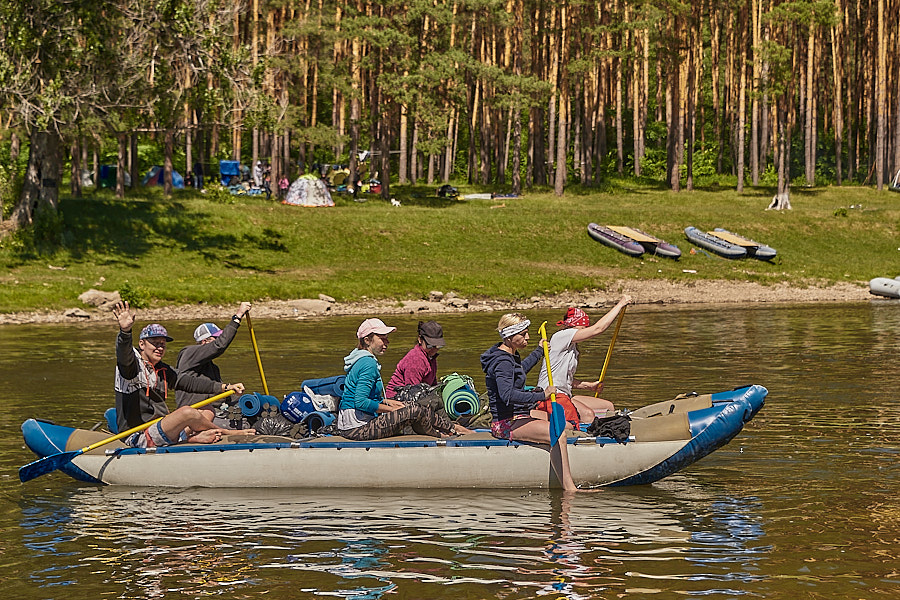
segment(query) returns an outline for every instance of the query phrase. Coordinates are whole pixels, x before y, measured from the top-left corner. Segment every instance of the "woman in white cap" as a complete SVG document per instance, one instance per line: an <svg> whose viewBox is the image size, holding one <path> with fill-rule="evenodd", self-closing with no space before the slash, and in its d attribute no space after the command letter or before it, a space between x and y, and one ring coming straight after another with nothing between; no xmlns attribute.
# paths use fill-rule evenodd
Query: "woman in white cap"
<svg viewBox="0 0 900 600"><path fill-rule="evenodd" d="M341 436L354 440L374 440L401 434L405 426L410 426L417 434L441 437L472 432L467 429L450 421L427 407L417 404L405 404L384 397L384 386L380 373L381 366L376 357L384 354L389 345L388 335L397 329L376 318L364 320L357 330L358 346L344 360L347 373L337 421L337 427Z"/></svg>

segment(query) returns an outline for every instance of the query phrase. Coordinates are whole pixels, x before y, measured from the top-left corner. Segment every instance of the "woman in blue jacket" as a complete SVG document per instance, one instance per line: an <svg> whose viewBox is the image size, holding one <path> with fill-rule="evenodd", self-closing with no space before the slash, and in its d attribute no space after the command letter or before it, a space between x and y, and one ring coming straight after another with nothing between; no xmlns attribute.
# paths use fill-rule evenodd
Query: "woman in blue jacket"
<svg viewBox="0 0 900 600"><path fill-rule="evenodd" d="M492 420L491 426L492 436L501 439L546 444L551 444L549 419L532 417L532 410L557 390L553 387L524 390L527 372L540 362L543 356L543 348L540 344L525 359L521 359L518 351L527 347L529 340L528 329L531 323L525 316L518 313L510 313L502 316L498 324L498 330L502 340L482 354L481 363L484 372ZM564 430L550 452L551 464L564 491L578 491L570 472L565 431ZM536 410L535 415L543 414Z"/></svg>
<svg viewBox="0 0 900 600"><path fill-rule="evenodd" d="M410 426L417 434L438 437L446 437L471 431L450 421L430 408L419 404L408 404L384 398L384 386L380 373L381 366L376 357L382 355L388 349L388 335L397 329L386 325L380 319L371 318L364 321L357 330L358 346L344 360L347 374L338 414L337 427L341 436L354 440L374 440L401 434L405 426Z"/></svg>

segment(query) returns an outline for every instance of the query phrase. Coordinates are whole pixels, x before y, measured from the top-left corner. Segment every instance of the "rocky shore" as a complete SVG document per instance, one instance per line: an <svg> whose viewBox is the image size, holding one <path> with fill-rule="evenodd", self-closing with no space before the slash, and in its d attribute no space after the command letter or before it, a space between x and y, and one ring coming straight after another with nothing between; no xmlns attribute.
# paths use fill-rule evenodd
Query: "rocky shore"
<svg viewBox="0 0 900 600"><path fill-rule="evenodd" d="M551 309L569 306L596 308L611 305L624 293L631 294L636 305L716 305L770 303L785 304L863 302L873 299L865 285L854 283L793 285L786 282L772 285L743 282L702 280L676 283L657 280L619 280L600 289L585 292L533 297L526 300L513 302L476 298L463 298L452 292L433 291L426 300L369 300L364 298L356 302L337 302L322 293L317 299L302 299L253 302L252 316L261 319L302 319L336 315L437 314L441 313L541 309ZM41 311L0 314L0 324L49 323L64 323L91 320L112 320L110 297L101 295L62 311ZM199 320L225 317L233 310L232 306L194 304L140 309L140 318L144 320Z"/></svg>

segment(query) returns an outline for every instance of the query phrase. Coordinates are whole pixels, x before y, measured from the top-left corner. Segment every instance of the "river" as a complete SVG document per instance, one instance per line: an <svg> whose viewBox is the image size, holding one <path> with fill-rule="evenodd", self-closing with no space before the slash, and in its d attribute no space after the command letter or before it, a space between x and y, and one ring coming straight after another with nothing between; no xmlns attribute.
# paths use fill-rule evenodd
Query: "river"
<svg viewBox="0 0 900 600"><path fill-rule="evenodd" d="M735 440L698 463L651 486L610 489L569 499L547 490L451 491L353 491L104 488L81 484L57 472L21 485L16 469L35 458L22 443L19 425L35 415L64 424L90 428L113 402L114 324L0 326L0 381L5 409L0 416L7 437L0 441L0 575L6 597L24 600L187 597L248 598L465 598L515 600L547 595L553 598L806 598L900 598L900 387L900 302L876 301L862 304L729 307L632 307L626 315L607 375L606 397L628 409L693 390L705 394L755 382L770 389L766 405ZM270 392L280 397L298 388L300 380L341 373L342 357L351 349L359 317L337 317L305 321L253 321ZM483 387L477 355L495 341L496 314L440 315L448 344L439 358L440 373L468 373ZM226 378L262 391L246 327L218 362ZM383 361L386 378L414 340L416 317L384 318L399 328ZM582 345L580 377L597 377L612 332ZM170 361L198 323L171 322ZM560 313L533 312L531 320L556 322Z"/></svg>

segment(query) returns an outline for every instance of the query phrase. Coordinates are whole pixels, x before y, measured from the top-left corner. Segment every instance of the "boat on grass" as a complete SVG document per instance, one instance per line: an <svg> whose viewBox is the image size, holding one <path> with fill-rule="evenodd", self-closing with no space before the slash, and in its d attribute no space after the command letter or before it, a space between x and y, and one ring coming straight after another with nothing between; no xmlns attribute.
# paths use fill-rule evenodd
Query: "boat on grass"
<svg viewBox="0 0 900 600"><path fill-rule="evenodd" d="M872 279L869 283L870 293L874 295L890 298L900 298L900 276L893 279L882 277Z"/></svg>
<svg viewBox="0 0 900 600"><path fill-rule="evenodd" d="M589 223L587 227L588 233L591 238L603 244L630 256L640 256L645 252L644 247L639 243L629 237L615 231L611 228L594 223Z"/></svg>
<svg viewBox="0 0 900 600"><path fill-rule="evenodd" d="M685 237L692 243L702 248L710 251L720 256L731 259L738 259L747 257L747 250L742 246L726 240L710 232L705 232L693 226L689 226L684 229Z"/></svg>
<svg viewBox="0 0 900 600"><path fill-rule="evenodd" d="M661 239L634 228L623 226L602 226L591 222L588 226L588 233L595 240L632 256L639 256L644 253L677 259L682 255L678 247Z"/></svg>
<svg viewBox="0 0 900 600"><path fill-rule="evenodd" d="M185 488L191 487L338 488L543 488L555 486L547 446L494 439L486 430L447 439L405 435L374 441L352 441L342 437L327 435L297 439L278 436L227 436L217 444L178 444L157 449L130 448L116 441L78 455L58 469L77 480L96 484ZM568 445L572 476L579 486L620 486L652 483L685 468L732 440L763 406L768 391L759 384L711 394L683 394L675 399L651 404L630 412L630 433L624 441L579 432L568 437ZM102 432L72 428L30 418L21 425L26 445L40 458L87 447L111 436Z"/></svg>
<svg viewBox="0 0 900 600"><path fill-rule="evenodd" d="M748 256L754 258L761 260L773 260L777 254L776 250L766 245L727 230L723 228L715 228L712 234L731 243L741 246L745 248Z"/></svg>

